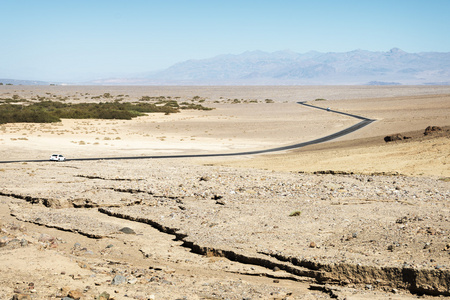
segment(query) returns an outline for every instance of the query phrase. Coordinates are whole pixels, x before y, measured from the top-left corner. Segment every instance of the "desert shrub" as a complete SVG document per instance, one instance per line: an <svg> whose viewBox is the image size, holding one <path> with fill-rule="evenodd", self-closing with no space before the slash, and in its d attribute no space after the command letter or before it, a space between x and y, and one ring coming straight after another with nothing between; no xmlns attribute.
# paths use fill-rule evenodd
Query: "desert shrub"
<svg viewBox="0 0 450 300"><path fill-rule="evenodd" d="M152 100L152 97L148 96L143 96L138 100L143 101L148 101Z"/></svg>
<svg viewBox="0 0 450 300"><path fill-rule="evenodd" d="M265 102L268 103L273 103L275 102L271 99L265 99Z"/></svg>
<svg viewBox="0 0 450 300"><path fill-rule="evenodd" d="M202 104L197 104L189 103L191 104L186 104L181 106L180 109L186 110L185 109L202 110L212 110L213 108L206 107L201 105Z"/></svg>
<svg viewBox="0 0 450 300"><path fill-rule="evenodd" d="M298 211L294 211L289 214L289 216L293 217L294 216L300 216L301 215L301 211L297 210Z"/></svg>
<svg viewBox="0 0 450 300"><path fill-rule="evenodd" d="M153 103L143 102L134 103L117 101L102 103L80 103L74 104L55 101L45 100L38 96L42 101L34 103L28 103L25 105L17 105L9 103L2 103L0 106L0 124L20 122L46 123L53 122L59 122L61 118L74 119L122 119L129 120L135 117L142 116L148 113L162 113L167 114L179 112L180 109L210 110L213 108L208 108L201 105L188 104L181 107L176 100L163 100L162 96L158 97L159 103ZM17 101L13 99L0 99L6 102L10 102L6 100ZM16 100L23 102L22 100Z"/></svg>
<svg viewBox="0 0 450 300"><path fill-rule="evenodd" d="M6 103L14 103L29 102L28 100L16 98L3 98L5 99L0 99L1 102Z"/></svg>

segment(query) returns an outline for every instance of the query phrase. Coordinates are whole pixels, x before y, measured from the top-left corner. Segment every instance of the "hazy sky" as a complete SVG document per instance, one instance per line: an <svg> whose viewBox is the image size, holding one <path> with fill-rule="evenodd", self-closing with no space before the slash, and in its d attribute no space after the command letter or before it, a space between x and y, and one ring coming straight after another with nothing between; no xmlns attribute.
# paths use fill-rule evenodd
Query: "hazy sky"
<svg viewBox="0 0 450 300"><path fill-rule="evenodd" d="M0 78L43 80L56 81L83 80L148 72L166 68L175 63L186 60L208 58L221 54L239 54L246 51L259 50L270 52L281 50L289 50L300 53L316 50L322 52L343 52L359 49L374 51L387 51L395 46L407 52L450 52L450 0L358 0L354 1L338 0L271 0L159 0L0 0Z"/></svg>

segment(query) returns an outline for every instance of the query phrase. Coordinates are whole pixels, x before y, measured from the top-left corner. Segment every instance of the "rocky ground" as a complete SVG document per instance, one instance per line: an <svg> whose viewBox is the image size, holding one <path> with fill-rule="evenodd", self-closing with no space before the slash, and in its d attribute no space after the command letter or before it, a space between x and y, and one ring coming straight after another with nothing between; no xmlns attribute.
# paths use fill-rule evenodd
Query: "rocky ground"
<svg viewBox="0 0 450 300"><path fill-rule="evenodd" d="M449 295L450 271L450 233L449 181L444 178L407 177L399 175L317 174L229 168L173 159L169 160L115 161L9 164L2 165L1 230L0 258L4 271L11 275L1 277L0 299L9 299L15 295L30 295L20 299L53 299L67 296L70 290L77 290L84 299L92 299L105 292L115 299L309 299L336 297L353 299L414 297L410 294Z"/></svg>

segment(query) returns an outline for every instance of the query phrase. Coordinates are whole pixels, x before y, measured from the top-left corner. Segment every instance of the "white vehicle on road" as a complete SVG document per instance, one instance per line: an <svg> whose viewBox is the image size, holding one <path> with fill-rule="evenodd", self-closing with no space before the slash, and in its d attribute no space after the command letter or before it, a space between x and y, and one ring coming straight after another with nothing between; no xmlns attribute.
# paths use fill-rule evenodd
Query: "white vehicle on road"
<svg viewBox="0 0 450 300"><path fill-rule="evenodd" d="M52 156L51 154L50 161L65 161L65 157L63 155L59 154L53 154Z"/></svg>

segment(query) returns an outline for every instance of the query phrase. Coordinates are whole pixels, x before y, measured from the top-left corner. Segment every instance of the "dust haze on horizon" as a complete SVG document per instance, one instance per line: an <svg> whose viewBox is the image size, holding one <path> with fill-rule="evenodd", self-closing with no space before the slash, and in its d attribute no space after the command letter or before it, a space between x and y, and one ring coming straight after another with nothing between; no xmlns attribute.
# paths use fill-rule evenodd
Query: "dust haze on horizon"
<svg viewBox="0 0 450 300"><path fill-rule="evenodd" d="M407 52L450 52L450 41L448 37L450 2L445 0L425 1L322 1L226 1L221 2L205 1L117 1L79 1L73 2L44 0L40 1L25 0L2 2L3 17L0 21L2 29L0 55L0 78L64 82L82 82L101 78L120 77L143 77L156 71L168 68L176 63L192 59L204 59L223 54L238 54L248 51L258 50L269 52L288 50L298 53L313 51L325 52L345 52L360 49L372 51L385 51L397 47Z"/></svg>

